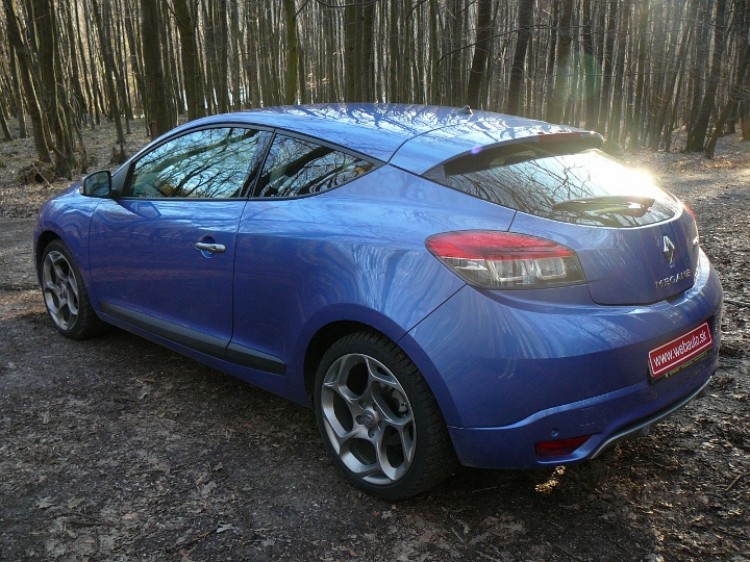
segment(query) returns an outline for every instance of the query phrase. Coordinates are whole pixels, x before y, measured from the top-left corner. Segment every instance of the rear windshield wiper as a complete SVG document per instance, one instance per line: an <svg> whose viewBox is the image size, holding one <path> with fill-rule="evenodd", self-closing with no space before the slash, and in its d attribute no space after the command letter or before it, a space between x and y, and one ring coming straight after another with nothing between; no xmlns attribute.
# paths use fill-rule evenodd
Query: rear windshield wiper
<svg viewBox="0 0 750 562"><path fill-rule="evenodd" d="M603 213L612 213L638 217L643 216L654 203L655 199L650 197L628 196L605 196L586 198L573 199L560 202L553 205L552 209L558 211L570 211L584 213L592 212Z"/></svg>

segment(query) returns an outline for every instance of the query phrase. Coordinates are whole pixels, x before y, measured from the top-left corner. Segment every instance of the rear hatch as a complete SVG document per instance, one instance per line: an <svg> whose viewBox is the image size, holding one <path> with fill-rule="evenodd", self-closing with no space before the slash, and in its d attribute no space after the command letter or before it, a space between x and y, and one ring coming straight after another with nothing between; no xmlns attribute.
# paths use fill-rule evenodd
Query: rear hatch
<svg viewBox="0 0 750 562"><path fill-rule="evenodd" d="M677 199L659 188L648 174L629 168L594 147L601 142L601 137L588 133L564 133L532 137L516 143L506 143L474 150L441 163L424 174L428 178L487 201L518 211L510 231L547 238L576 251L594 303L608 305L631 305L648 304L673 297L692 287L698 262L698 236L694 218Z"/></svg>

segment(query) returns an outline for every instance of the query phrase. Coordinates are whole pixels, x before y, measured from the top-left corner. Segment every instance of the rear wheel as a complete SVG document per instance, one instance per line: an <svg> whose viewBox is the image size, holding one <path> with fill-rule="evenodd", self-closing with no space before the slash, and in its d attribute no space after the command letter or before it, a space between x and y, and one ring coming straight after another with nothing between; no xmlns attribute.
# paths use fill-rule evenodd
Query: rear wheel
<svg viewBox="0 0 750 562"><path fill-rule="evenodd" d="M59 240L54 240L45 247L42 257L41 276L42 289L47 311L53 323L58 331L65 336L74 339L83 339L93 336L101 331L104 325L98 318L90 305L86 289L74 258L66 246Z"/></svg>
<svg viewBox="0 0 750 562"><path fill-rule="evenodd" d="M345 337L334 344L323 357L317 373L314 399L317 422L327 449L334 462L354 485L378 497L393 500L411 497L439 483L451 473L455 462L451 443L440 412L433 396L421 374L400 348L382 335L372 332L358 332Z"/></svg>

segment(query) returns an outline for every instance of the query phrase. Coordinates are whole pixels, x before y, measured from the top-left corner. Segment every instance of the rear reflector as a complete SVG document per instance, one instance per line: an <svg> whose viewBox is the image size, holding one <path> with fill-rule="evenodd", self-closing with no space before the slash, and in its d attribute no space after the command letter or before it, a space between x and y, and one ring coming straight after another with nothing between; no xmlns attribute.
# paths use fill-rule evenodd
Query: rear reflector
<svg viewBox="0 0 750 562"><path fill-rule="evenodd" d="M577 437L566 439L540 442L536 443L535 448L536 455L541 458L546 458L563 457L571 454L591 437L591 435Z"/></svg>
<svg viewBox="0 0 750 562"><path fill-rule="evenodd" d="M439 234L427 239L426 244L429 251L469 283L488 288L532 288L555 287L585 282L577 256L571 249L546 239L513 233L492 231L459 231Z"/></svg>

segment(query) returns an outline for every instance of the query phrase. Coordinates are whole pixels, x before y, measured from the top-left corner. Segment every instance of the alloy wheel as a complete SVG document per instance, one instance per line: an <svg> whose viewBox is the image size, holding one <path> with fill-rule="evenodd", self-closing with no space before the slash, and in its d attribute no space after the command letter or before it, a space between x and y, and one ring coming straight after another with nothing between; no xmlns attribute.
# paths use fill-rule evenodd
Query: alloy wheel
<svg viewBox="0 0 750 562"><path fill-rule="evenodd" d="M45 257L42 270L42 286L46 305L52 319L60 330L70 330L76 323L79 313L79 292L77 280L70 262L61 252L52 249Z"/></svg>
<svg viewBox="0 0 750 562"><path fill-rule="evenodd" d="M354 353L345 355L335 360L326 373L321 390L321 410L325 431L336 455L353 475L372 485L387 485L396 482L406 474L414 460L416 448L416 428L412 408L406 393L394 374L380 362L367 355Z"/></svg>

